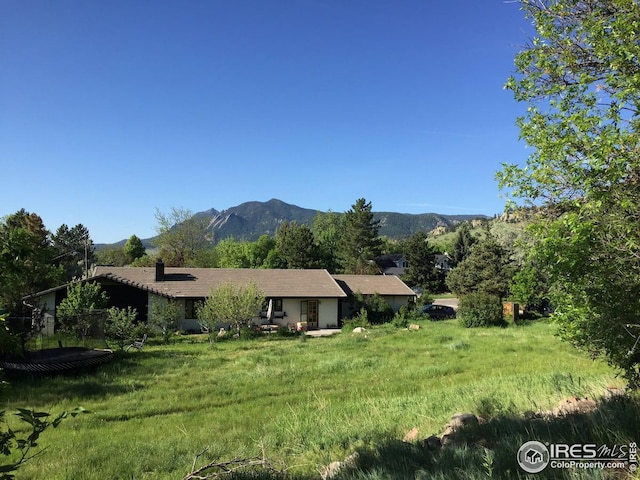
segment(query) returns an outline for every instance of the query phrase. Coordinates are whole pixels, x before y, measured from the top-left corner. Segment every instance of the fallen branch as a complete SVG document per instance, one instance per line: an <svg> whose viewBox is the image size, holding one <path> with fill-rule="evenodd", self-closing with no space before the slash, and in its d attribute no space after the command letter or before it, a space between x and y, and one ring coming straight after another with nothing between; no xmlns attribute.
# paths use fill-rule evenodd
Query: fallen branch
<svg viewBox="0 0 640 480"><path fill-rule="evenodd" d="M224 475L229 475L240 470L251 469L262 469L277 472L269 460L263 457L251 457L221 462L217 461L210 462L198 468L196 466L200 457L208 451L206 447L204 450L195 456L192 467L192 471L183 478L183 480L208 480L220 477Z"/></svg>

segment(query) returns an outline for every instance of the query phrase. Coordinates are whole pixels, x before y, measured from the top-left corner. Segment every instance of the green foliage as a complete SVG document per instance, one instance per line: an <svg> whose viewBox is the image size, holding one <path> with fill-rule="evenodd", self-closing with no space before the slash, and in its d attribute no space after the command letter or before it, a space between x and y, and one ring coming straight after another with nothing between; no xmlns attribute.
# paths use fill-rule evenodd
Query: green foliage
<svg viewBox="0 0 640 480"><path fill-rule="evenodd" d="M96 261L97 265L114 266L119 267L124 266L130 263L128 256L124 252L123 247L115 246L110 246L102 248L95 253Z"/></svg>
<svg viewBox="0 0 640 480"><path fill-rule="evenodd" d="M359 327L366 328L372 327L369 321L367 309L363 306L360 310L358 314L352 318L344 321L343 326L341 330L343 332L352 332L355 328Z"/></svg>
<svg viewBox="0 0 640 480"><path fill-rule="evenodd" d="M378 236L379 222L374 220L371 202L366 202L365 198L361 198L342 216L342 227L340 233L340 244L338 252L338 259L343 273L352 274L358 274L377 273L377 267L373 260L381 254L381 242Z"/></svg>
<svg viewBox="0 0 640 480"><path fill-rule="evenodd" d="M36 292L41 291L56 285L63 279L63 269L54 265L54 251L52 246L50 233L45 227L40 217L34 213L29 213L23 209L0 220L0 286L0 308L4 307L15 315L29 315L22 301L23 297Z"/></svg>
<svg viewBox="0 0 640 480"><path fill-rule="evenodd" d="M470 293L460 298L457 313L457 317L462 325L468 328L475 327L504 326L503 307L501 299L496 296L481 292Z"/></svg>
<svg viewBox="0 0 640 480"><path fill-rule="evenodd" d="M215 248L220 268L249 268L251 263L249 253L248 242L237 241L231 237L220 241Z"/></svg>
<svg viewBox="0 0 640 480"><path fill-rule="evenodd" d="M46 412L39 412L34 410L19 408L15 415L24 424L28 425L26 433L23 429L13 430L5 420L5 411L0 411L0 420L4 425L0 430L0 454L8 458L0 466L0 480L13 480L17 471L22 465L37 455L32 453L32 449L36 448L41 434L51 427L57 428L62 421L70 415L74 417L81 413L90 413L80 406L69 412L64 411L52 420L48 420L50 414Z"/></svg>
<svg viewBox="0 0 640 480"><path fill-rule="evenodd" d="M99 283L95 282L90 282L74 281L67 288L67 296L60 304L57 308L56 313L58 319L63 330L74 334L84 341L90 332L102 310L106 309L108 297L105 292L101 291L101 287Z"/></svg>
<svg viewBox="0 0 640 480"><path fill-rule="evenodd" d="M219 324L230 324L240 333L242 327L250 328L253 320L259 313L265 300L264 294L254 282L248 282L245 286L228 283L223 284L211 290L203 305L197 311L198 321L203 328L209 332L209 337L211 344L215 334L215 330Z"/></svg>
<svg viewBox="0 0 640 480"><path fill-rule="evenodd" d="M123 248L123 252L127 259L129 264L130 263L146 254L146 249L143 244L140 238L134 234L127 240Z"/></svg>
<svg viewBox="0 0 640 480"><path fill-rule="evenodd" d="M410 320L412 316L411 311L405 304L399 310L399 311L395 313L391 321L392 325L397 328L407 328L409 324Z"/></svg>
<svg viewBox="0 0 640 480"><path fill-rule="evenodd" d="M331 273L336 273L339 267L337 257L339 249L341 224L341 215L335 212L330 211L326 212L318 212L314 218L311 229L318 248L319 259L321 267L326 269Z"/></svg>
<svg viewBox="0 0 640 480"><path fill-rule="evenodd" d="M435 267L435 257L436 251L429 243L426 233L422 232L418 232L405 241L403 247L403 256L409 265L402 279L406 283L411 287L422 287L423 290L434 292L439 290L439 275L438 271Z"/></svg>
<svg viewBox="0 0 640 480"><path fill-rule="evenodd" d="M367 321L372 324L379 324L387 322L392 318L394 313L391 307L383 297L376 293L372 295L364 295L356 292L355 296L356 308L360 307L360 316L363 310L366 312Z"/></svg>
<svg viewBox="0 0 640 480"><path fill-rule="evenodd" d="M162 335L163 340L165 344L169 343L172 336L176 331L178 329L179 321L183 316L184 310L178 302L173 300L163 300L152 303L149 316L149 323L159 329Z"/></svg>
<svg viewBox="0 0 640 480"><path fill-rule="evenodd" d="M0 355L10 355L19 353L21 349L21 344L19 338L12 332L7 323L6 315L0 315Z"/></svg>
<svg viewBox="0 0 640 480"><path fill-rule="evenodd" d="M470 293L479 292L503 298L507 296L509 285L514 272L512 263L508 252L498 244L492 236L487 235L487 237L475 245L468 256L448 273L446 283L450 290L460 297Z"/></svg>
<svg viewBox="0 0 640 480"><path fill-rule="evenodd" d="M121 351L138 335L139 326L136 324L137 310L129 306L125 309L116 307L109 308L107 312L107 320L105 324L105 333L107 338L115 342Z"/></svg>
<svg viewBox="0 0 640 480"><path fill-rule="evenodd" d="M191 211L174 207L167 215L157 210L155 215L158 223L156 228L158 235L155 239L155 243L159 250L159 256L167 266L187 266L193 261L198 252L211 244L207 231L208 223L206 218L194 216Z"/></svg>
<svg viewBox="0 0 640 480"><path fill-rule="evenodd" d="M509 189L515 199L541 208L532 230L536 241L534 254L549 280L551 301L557 308L556 316L564 338L595 355L602 355L621 370L633 387L640 387L640 331L637 320L640 307L637 300L640 288L640 158L638 144L640 89L638 77L640 3L628 0L543 1L524 0L523 9L536 28L537 36L516 58L517 73L506 84L517 100L528 103L527 115L517 120L522 139L534 149L525 166L505 165L498 175L501 187Z"/></svg>
<svg viewBox="0 0 640 480"><path fill-rule="evenodd" d="M90 267L95 261L95 248L91 239L87 228L81 224L76 225L70 229L66 224L62 224L56 231L52 238L52 242L56 263L64 269L66 282L67 281L84 276L88 273Z"/></svg>
<svg viewBox="0 0 640 480"><path fill-rule="evenodd" d="M509 287L510 295L528 310L541 311L548 297L548 283L543 271L531 262L526 262L514 275Z"/></svg>
<svg viewBox="0 0 640 480"><path fill-rule="evenodd" d="M277 230L275 242L279 257L284 260L286 268L294 269L317 268L319 264L319 253L311 229L306 225L299 225L295 222L288 223L284 221Z"/></svg>
<svg viewBox="0 0 640 480"><path fill-rule="evenodd" d="M457 265L466 259L469 255L474 244L477 243L477 238L472 235L470 227L468 223L464 221L457 230L453 245L451 256L454 265Z"/></svg>

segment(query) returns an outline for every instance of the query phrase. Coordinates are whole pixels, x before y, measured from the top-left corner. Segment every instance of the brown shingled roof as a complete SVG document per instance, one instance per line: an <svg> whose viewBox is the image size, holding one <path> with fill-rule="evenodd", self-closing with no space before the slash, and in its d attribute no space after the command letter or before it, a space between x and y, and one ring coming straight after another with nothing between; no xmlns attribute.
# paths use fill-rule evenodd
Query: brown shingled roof
<svg viewBox="0 0 640 480"><path fill-rule="evenodd" d="M345 293L326 270L264 269L232 269L168 267L164 269L165 281L155 282L155 267L119 267L97 266L93 278L99 277L106 278L164 296L176 298L200 298L208 296L211 289L225 283L244 284L254 281L267 297L276 297L299 298L310 297L327 298L346 297Z"/></svg>
<svg viewBox="0 0 640 480"><path fill-rule="evenodd" d="M334 278L346 293L350 294L357 293L368 295L372 295L376 293L389 296L393 295L400 296L412 296L416 294L403 282L397 276L389 275L333 275Z"/></svg>

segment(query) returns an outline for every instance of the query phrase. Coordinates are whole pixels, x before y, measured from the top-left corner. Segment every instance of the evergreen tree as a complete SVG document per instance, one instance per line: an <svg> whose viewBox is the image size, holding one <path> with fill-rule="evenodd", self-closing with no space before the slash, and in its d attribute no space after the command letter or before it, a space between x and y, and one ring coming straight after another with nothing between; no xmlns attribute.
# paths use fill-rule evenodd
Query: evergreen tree
<svg viewBox="0 0 640 480"><path fill-rule="evenodd" d="M514 271L508 251L501 247L491 235L487 234L486 238L476 244L467 257L448 273L446 283L450 290L459 296L477 292L497 297L501 299L507 296L509 287Z"/></svg>
<svg viewBox="0 0 640 480"><path fill-rule="evenodd" d="M319 253L310 228L305 225L299 225L295 222L288 223L284 221L277 230L275 242L279 257L283 260L287 268L294 269L317 268L319 264Z"/></svg>
<svg viewBox="0 0 640 480"><path fill-rule="evenodd" d="M80 278L88 274L90 266L95 263L95 248L91 239L87 228L80 223L71 228L64 224L57 229L52 239L57 264L62 266L65 272L66 280L69 281L75 278Z"/></svg>
<svg viewBox="0 0 640 480"><path fill-rule="evenodd" d="M470 229L469 224L465 222L459 227L454 242L453 249L451 256L454 266L457 265L465 259L469 254L473 246L477 241L477 238L472 235Z"/></svg>
<svg viewBox="0 0 640 480"><path fill-rule="evenodd" d="M438 290L439 282L439 274L435 266L435 250L429 243L426 233L422 232L417 232L407 239L404 243L404 249L403 258L409 264L403 276L403 281L412 287L420 287L426 291L434 292Z"/></svg>
<svg viewBox="0 0 640 480"><path fill-rule="evenodd" d="M374 220L371 202L366 202L365 198L361 198L342 216L342 227L340 237L340 246L338 252L338 259L343 273L352 274L358 274L377 273L378 269L374 261L381 253L381 241L378 236L379 222Z"/></svg>
<svg viewBox="0 0 640 480"><path fill-rule="evenodd" d="M4 218L0 223L0 306L8 310L14 315L30 315L30 309L23 304L22 300L24 296L52 287L63 280L62 269L53 265L54 251L51 242L51 236L38 215L22 209L17 212Z"/></svg>

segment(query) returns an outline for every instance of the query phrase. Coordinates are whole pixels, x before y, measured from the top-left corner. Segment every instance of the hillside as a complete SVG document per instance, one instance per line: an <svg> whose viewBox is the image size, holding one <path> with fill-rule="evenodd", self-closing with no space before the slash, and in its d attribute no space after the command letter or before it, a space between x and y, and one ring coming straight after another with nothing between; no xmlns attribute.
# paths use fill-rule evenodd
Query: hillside
<svg viewBox="0 0 640 480"><path fill-rule="evenodd" d="M213 233L216 241L231 237L255 242L263 234L274 236L279 225L284 221L302 224L311 225L315 216L319 211L289 204L277 199L272 199L265 202L251 201L220 211L214 208L196 213L195 216L207 219L209 228ZM480 215L444 215L433 213L411 214L392 212L374 212L374 218L380 221L379 235L394 239L404 238L419 231L424 231L428 232L439 226L448 227L470 219L487 217ZM142 240L145 245L151 245L153 238ZM125 244L125 239L115 245Z"/></svg>

